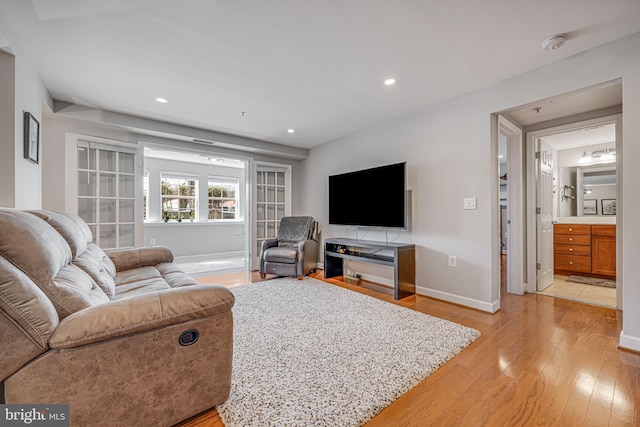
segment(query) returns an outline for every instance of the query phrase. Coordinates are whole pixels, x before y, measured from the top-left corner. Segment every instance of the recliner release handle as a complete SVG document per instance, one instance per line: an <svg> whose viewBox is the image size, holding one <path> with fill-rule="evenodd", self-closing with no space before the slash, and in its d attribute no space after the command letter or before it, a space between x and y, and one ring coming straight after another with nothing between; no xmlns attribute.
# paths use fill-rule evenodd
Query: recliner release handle
<svg viewBox="0 0 640 427"><path fill-rule="evenodd" d="M185 346L189 346L196 343L197 342L199 338L199 334L198 330L194 329L190 329L185 331L180 334L179 341L180 345Z"/></svg>

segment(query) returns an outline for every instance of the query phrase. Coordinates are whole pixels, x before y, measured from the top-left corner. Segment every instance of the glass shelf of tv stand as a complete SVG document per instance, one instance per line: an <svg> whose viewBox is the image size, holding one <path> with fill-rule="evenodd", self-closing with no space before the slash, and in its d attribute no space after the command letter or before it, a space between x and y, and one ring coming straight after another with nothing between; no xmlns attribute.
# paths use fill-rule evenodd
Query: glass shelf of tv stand
<svg viewBox="0 0 640 427"><path fill-rule="evenodd" d="M365 257L369 262L385 265L394 266L394 256L389 256L372 253L364 252L356 250L352 250L339 248L338 250L327 250L327 254L335 257L347 259L360 260Z"/></svg>

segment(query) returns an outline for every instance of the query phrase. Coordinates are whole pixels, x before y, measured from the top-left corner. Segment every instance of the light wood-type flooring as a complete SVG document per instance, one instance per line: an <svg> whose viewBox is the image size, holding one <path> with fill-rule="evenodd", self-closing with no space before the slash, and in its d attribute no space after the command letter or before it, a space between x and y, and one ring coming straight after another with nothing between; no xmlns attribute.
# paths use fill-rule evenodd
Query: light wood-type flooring
<svg viewBox="0 0 640 427"><path fill-rule="evenodd" d="M617 345L622 323L622 313L616 310L538 294L514 295L501 292L501 311L491 314L422 296L413 296L397 301L393 300L391 289L366 282L354 285L331 279L330 283L477 329L483 334L480 338L367 423L367 427L390 426L640 426L640 354L618 349ZM245 272L200 278L199 283L216 283L230 287L259 281L258 274ZM215 410L210 410L182 424L191 427L223 427L222 423ZM322 279L322 271L313 276Z"/></svg>

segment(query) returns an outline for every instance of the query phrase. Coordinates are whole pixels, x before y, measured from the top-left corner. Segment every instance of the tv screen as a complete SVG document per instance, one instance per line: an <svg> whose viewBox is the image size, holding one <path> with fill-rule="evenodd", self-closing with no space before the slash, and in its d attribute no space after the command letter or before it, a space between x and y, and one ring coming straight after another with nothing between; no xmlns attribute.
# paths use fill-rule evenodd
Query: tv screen
<svg viewBox="0 0 640 427"><path fill-rule="evenodd" d="M405 162L330 176L329 177L329 224L380 227L406 227L406 183Z"/></svg>

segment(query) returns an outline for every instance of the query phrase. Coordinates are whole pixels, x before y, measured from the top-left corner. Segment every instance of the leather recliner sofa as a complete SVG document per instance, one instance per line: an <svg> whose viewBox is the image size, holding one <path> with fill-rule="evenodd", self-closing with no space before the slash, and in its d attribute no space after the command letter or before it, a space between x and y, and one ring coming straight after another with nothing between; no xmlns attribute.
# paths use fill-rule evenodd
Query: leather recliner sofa
<svg viewBox="0 0 640 427"><path fill-rule="evenodd" d="M208 409L227 399L230 391L233 338L232 308L235 297L225 288L214 285L198 285L172 263L174 257L167 248L143 248L106 252L93 243L90 228L76 215L41 211L23 211L0 208L0 386L0 401L9 404L69 404L71 425L104 426L151 426L172 425Z"/></svg>

